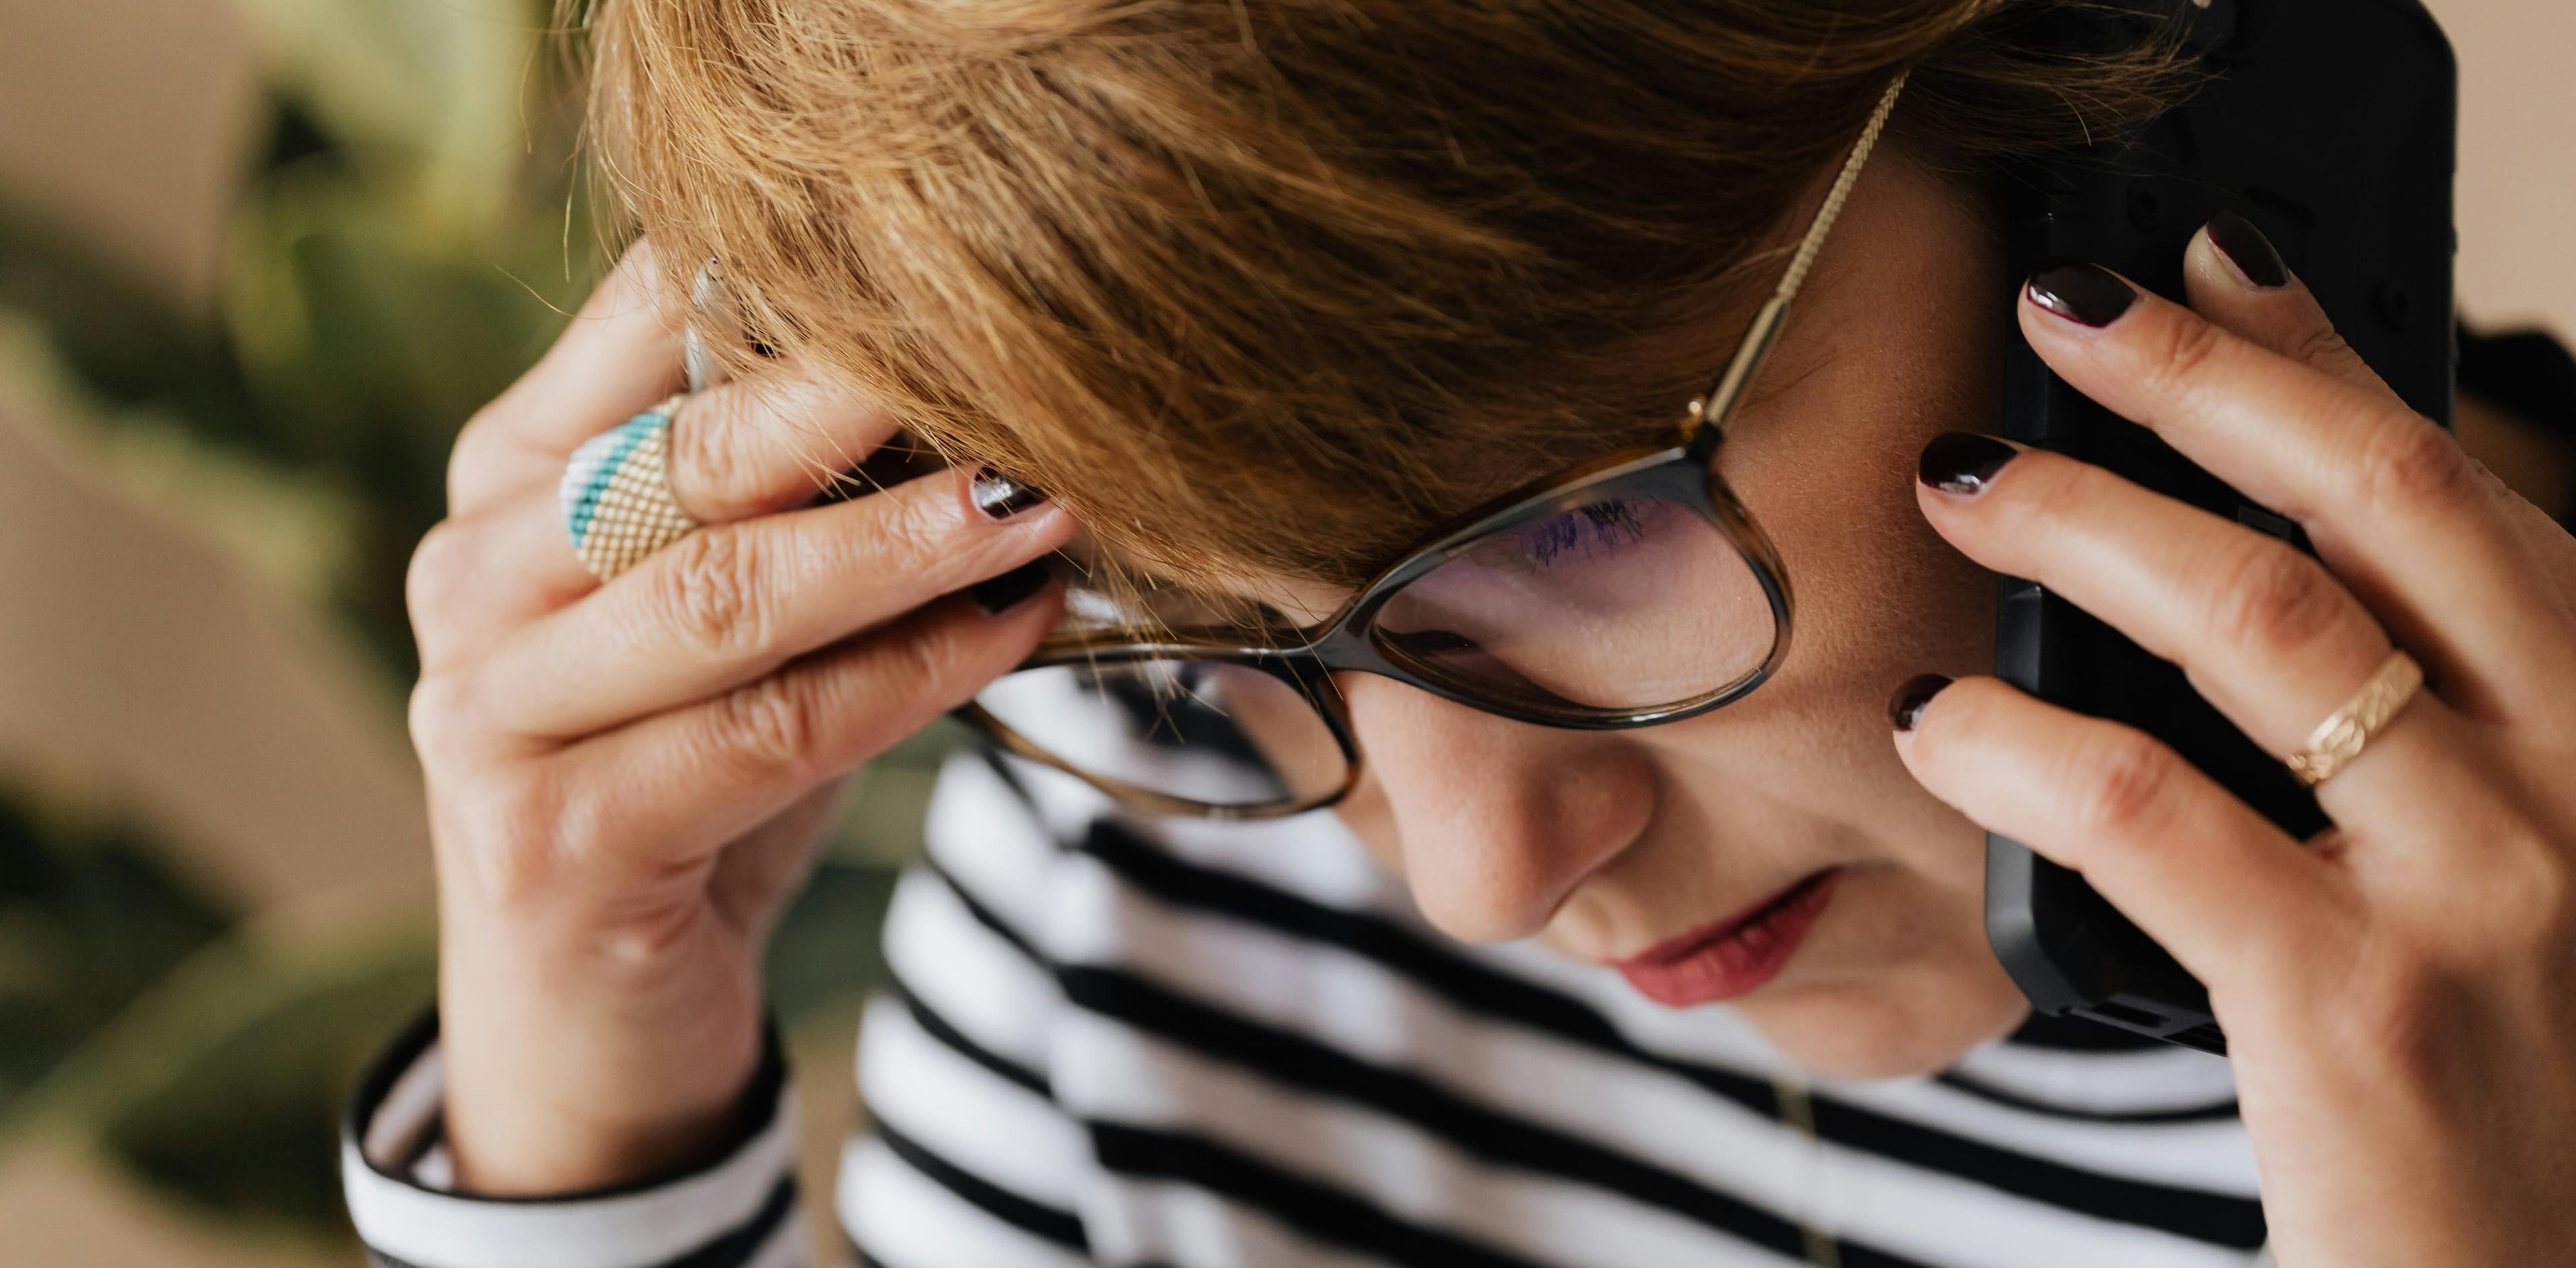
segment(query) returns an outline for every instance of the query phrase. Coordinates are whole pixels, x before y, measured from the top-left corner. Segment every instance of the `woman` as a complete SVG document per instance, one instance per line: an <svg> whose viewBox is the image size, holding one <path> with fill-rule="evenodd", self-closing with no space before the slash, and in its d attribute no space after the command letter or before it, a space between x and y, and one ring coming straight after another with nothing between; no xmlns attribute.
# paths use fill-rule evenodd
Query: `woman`
<svg viewBox="0 0 2576 1268"><path fill-rule="evenodd" d="M2406 408L2336 338L2279 254L2233 218L2193 238L2188 308L2081 264L2051 267L2007 298L1981 173L2156 109L2178 68L2157 48L2108 59L2054 53L2026 20L2050 4L623 3L596 13L595 122L651 244L633 249L543 362L468 425L453 464L452 519L422 544L411 597L425 667L413 725L429 776L441 868L443 984L437 1021L400 1043L360 1095L346 1153L360 1233L384 1261L422 1265L801 1263L775 1038L763 1039L757 950L828 816L840 775L940 713L980 697L1013 748L1082 769L1004 680L1070 612L1150 632L1202 612L1241 618L1239 642L1330 614L1440 525L1506 491L1663 438L1687 399L1722 487L1697 519L1651 497L1550 502L1480 538L1453 581L1409 585L1376 622L1416 652L1191 733L1200 669L1136 679L1181 738L1128 755L1207 776L1121 782L1021 755L952 766L887 930L897 988L870 1010L859 1062L873 1117L834 1202L863 1256L892 1268L955 1264L2286 1264L2544 1263L2576 1240L2575 541ZM2187 668L2226 713L2276 755L2419 662L2440 691L2398 692L2318 790L2337 828L2295 843L2134 733L2043 706L1980 674L1992 662L1990 569L2043 581ZM1981 834L1988 827L2082 870L2209 985L2233 1063L2073 1023L2037 1021L1985 948ZM2070 382L2304 525L2322 562L2096 471L1981 436L2008 320ZM665 408L693 266L713 255L753 343L707 349L736 379ZM809 506L816 470L850 469L903 428L957 465L880 492ZM1795 295L1766 361L1743 351L1764 297ZM1074 595L1031 565L1069 549L1098 583ZM1235 824L1138 808L1318 811ZM1249 792L1199 790L1250 755L1269 764ZM1778 609L1794 579L1797 635L1782 659Z"/></svg>

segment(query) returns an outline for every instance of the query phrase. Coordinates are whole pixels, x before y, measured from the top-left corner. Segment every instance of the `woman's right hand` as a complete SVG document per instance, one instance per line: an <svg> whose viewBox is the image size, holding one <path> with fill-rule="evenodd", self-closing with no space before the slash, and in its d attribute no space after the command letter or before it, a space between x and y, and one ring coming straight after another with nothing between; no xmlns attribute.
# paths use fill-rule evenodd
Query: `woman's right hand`
<svg viewBox="0 0 2576 1268"><path fill-rule="evenodd" d="M1074 533L1071 518L1047 502L998 520L978 511L965 471L948 470L853 500L808 507L826 470L847 470L897 431L895 418L826 384L784 372L717 386L695 396L670 433L673 493L704 527L601 586L575 556L558 511L556 485L572 449L679 388L683 355L648 243L631 249L541 361L467 424L451 457L448 518L423 540L409 570L409 603L423 666L409 718L427 781L439 879L446 1136L461 1189L495 1195L564 1192L630 1181L685 1162L730 1131L761 1050L760 949L769 925L802 876L847 774L1018 663L1055 621L1061 594L1004 582L983 592L998 614L960 591L1040 558Z"/></svg>

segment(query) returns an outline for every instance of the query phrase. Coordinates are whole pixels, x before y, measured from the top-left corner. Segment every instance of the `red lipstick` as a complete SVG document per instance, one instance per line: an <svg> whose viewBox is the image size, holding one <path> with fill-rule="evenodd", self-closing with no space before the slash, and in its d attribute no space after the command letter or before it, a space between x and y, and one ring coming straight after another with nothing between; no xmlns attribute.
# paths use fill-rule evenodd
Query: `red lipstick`
<svg viewBox="0 0 2576 1268"><path fill-rule="evenodd" d="M1635 990L1659 1004L1676 1009L1743 996L1768 982L1784 968L1828 903L1842 869L1838 867L1814 873L1747 911L1679 936L1614 964Z"/></svg>

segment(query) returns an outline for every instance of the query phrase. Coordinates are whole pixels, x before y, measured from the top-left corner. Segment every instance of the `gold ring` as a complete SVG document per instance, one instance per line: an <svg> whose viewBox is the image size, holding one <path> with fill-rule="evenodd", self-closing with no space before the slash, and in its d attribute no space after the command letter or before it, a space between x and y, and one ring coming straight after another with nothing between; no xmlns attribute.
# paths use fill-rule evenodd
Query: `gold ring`
<svg viewBox="0 0 2576 1268"><path fill-rule="evenodd" d="M2314 787L2332 775L2361 752L2370 739L2418 694L2425 678L2419 664L2403 650L2395 650L2357 691L2313 730L2300 748L2283 760L2303 785Z"/></svg>
<svg viewBox="0 0 2576 1268"><path fill-rule="evenodd" d="M700 525L677 503L668 481L668 437L676 415L690 396L681 392L582 444L570 458L559 484L560 509L574 549L592 573L606 582L661 548L697 529Z"/></svg>

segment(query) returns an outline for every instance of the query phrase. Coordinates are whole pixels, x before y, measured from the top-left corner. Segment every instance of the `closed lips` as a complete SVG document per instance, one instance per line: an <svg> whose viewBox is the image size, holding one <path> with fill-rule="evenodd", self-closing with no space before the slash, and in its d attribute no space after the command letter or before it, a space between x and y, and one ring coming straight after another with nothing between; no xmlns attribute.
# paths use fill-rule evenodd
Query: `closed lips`
<svg viewBox="0 0 2576 1268"><path fill-rule="evenodd" d="M1783 969L1829 901L1841 868L1828 868L1812 874L1750 910L1662 943L1615 964L1634 989L1667 1007L1686 1007L1733 998L1760 988Z"/></svg>

